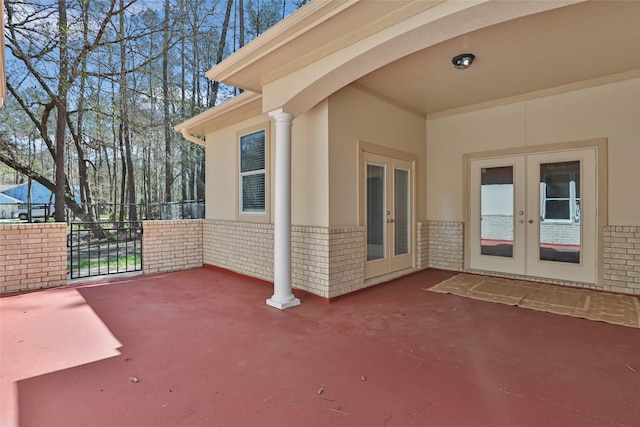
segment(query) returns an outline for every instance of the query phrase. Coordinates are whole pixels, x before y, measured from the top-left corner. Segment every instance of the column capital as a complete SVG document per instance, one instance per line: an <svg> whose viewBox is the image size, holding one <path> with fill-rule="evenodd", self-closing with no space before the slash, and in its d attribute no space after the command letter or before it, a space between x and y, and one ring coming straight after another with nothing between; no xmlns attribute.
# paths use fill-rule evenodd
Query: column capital
<svg viewBox="0 0 640 427"><path fill-rule="evenodd" d="M268 115L276 121L286 122L290 122L297 117L299 113L289 110L282 108L280 108L269 112Z"/></svg>

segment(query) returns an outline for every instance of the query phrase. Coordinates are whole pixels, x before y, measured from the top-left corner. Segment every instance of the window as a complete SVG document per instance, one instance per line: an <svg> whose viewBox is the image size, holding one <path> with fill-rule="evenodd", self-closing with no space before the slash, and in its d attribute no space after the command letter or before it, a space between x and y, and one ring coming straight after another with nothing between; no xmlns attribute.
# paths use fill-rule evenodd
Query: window
<svg viewBox="0 0 640 427"><path fill-rule="evenodd" d="M542 164L540 169L541 175L540 179L541 185L541 219L544 221L571 222L580 223L580 161L568 162Z"/></svg>
<svg viewBox="0 0 640 427"><path fill-rule="evenodd" d="M266 147L265 128L258 131L240 136L240 193L239 198L241 215L266 215Z"/></svg>

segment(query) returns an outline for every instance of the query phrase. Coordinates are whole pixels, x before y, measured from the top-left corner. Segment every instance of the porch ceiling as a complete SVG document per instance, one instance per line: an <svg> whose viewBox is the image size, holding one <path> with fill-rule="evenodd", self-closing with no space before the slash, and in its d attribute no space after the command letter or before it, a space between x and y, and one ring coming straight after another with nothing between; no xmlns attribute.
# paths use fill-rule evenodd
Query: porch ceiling
<svg viewBox="0 0 640 427"><path fill-rule="evenodd" d="M379 69L359 79L359 84L413 110L427 115L450 112L500 100L509 101L516 97L565 86L569 89L601 82L607 75L611 81L640 75L640 1L589 1L520 18L475 31L412 54ZM466 70L456 70L450 62L455 55L468 52L476 54L473 66Z"/></svg>

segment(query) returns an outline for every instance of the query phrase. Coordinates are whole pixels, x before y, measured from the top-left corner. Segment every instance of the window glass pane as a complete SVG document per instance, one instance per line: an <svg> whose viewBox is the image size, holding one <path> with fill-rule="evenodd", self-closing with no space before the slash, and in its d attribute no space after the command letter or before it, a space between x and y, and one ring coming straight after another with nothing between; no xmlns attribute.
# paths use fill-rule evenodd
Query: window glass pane
<svg viewBox="0 0 640 427"><path fill-rule="evenodd" d="M265 169L265 130L260 131L245 135L240 138L240 158L241 173Z"/></svg>
<svg viewBox="0 0 640 427"><path fill-rule="evenodd" d="M261 213L265 212L265 173L260 173L258 174L247 175L242 177L242 211L249 213Z"/></svg>
<svg viewBox="0 0 640 427"><path fill-rule="evenodd" d="M566 173L556 173L550 172L545 174L544 181L547 186L547 198L568 198L570 194L569 193L569 189L570 175Z"/></svg>
<svg viewBox="0 0 640 427"><path fill-rule="evenodd" d="M480 198L481 220L481 254L485 255L505 257L513 257L514 211L513 166L504 167L482 168L481 173L481 194Z"/></svg>
<svg viewBox="0 0 640 427"><path fill-rule="evenodd" d="M549 220L558 219L569 219L569 200L568 199L564 200L547 200L546 202L545 219Z"/></svg>
<svg viewBox="0 0 640 427"><path fill-rule="evenodd" d="M406 170L394 169L394 195L395 199L394 204L394 255L409 254L409 171Z"/></svg>
<svg viewBox="0 0 640 427"><path fill-rule="evenodd" d="M266 176L265 169L266 162L265 145L265 130L261 130L240 137L240 165L241 187L241 213L265 213L265 180Z"/></svg>
<svg viewBox="0 0 640 427"><path fill-rule="evenodd" d="M539 260L572 263L580 263L581 243L580 202L580 161L575 161L566 162L548 163L540 165L541 217L539 243Z"/></svg>
<svg viewBox="0 0 640 427"><path fill-rule="evenodd" d="M386 220L385 205L385 168L382 166L367 164L367 174L366 179L367 193L366 208L367 230L367 261L385 258L384 234Z"/></svg>
<svg viewBox="0 0 640 427"><path fill-rule="evenodd" d="M505 167L500 167L482 168L481 172L482 176L481 178L481 182L483 186L495 185L502 185L513 184L513 166L503 166Z"/></svg>

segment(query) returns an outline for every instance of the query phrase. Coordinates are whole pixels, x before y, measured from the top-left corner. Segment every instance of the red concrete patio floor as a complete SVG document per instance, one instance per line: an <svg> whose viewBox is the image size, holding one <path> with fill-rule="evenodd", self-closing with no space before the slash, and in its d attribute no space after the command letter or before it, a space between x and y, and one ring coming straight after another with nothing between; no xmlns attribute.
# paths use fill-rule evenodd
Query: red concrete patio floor
<svg viewBox="0 0 640 427"><path fill-rule="evenodd" d="M281 312L264 304L272 289L253 280L209 269L200 269L162 275L130 277L1 298L1 426L325 426L640 426L640 330L429 292L423 289L455 274L431 269L328 303L303 295L301 305Z"/></svg>

